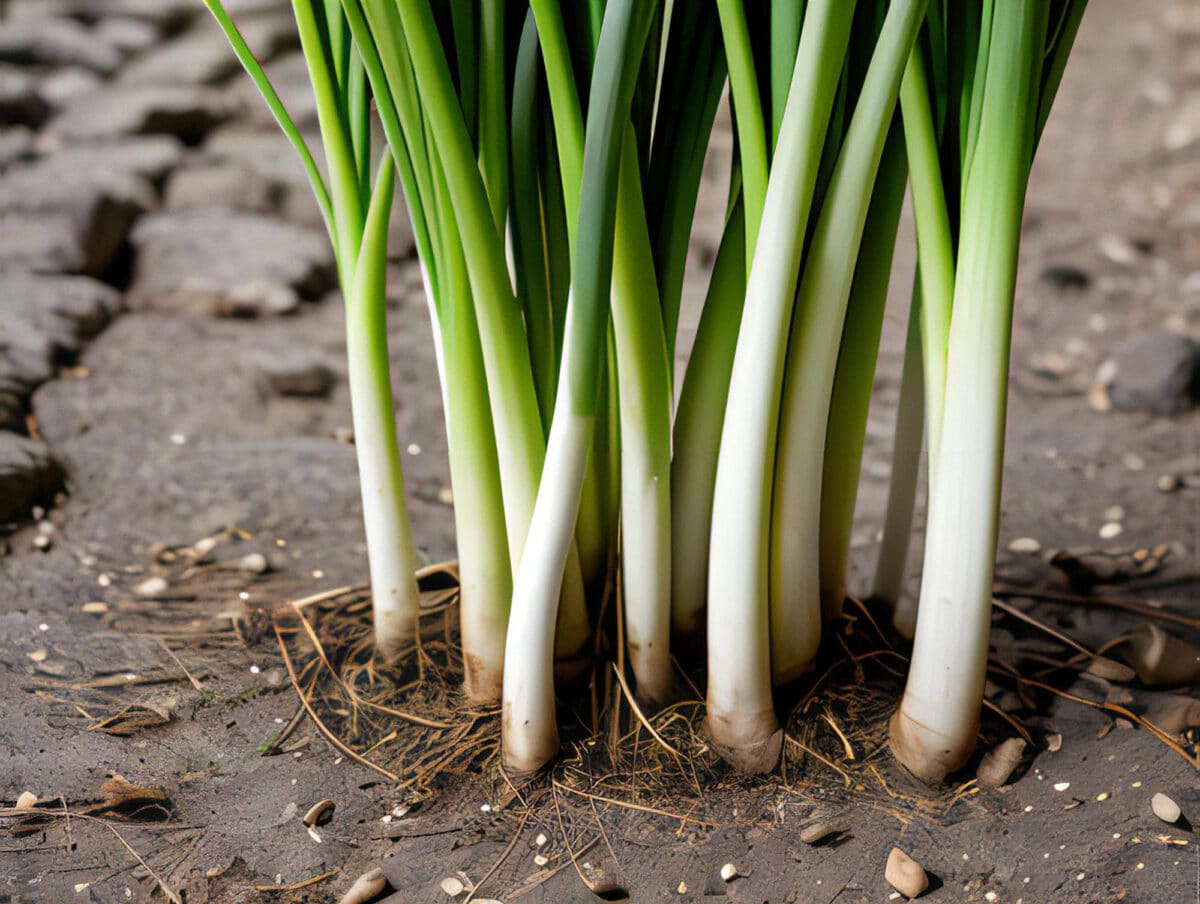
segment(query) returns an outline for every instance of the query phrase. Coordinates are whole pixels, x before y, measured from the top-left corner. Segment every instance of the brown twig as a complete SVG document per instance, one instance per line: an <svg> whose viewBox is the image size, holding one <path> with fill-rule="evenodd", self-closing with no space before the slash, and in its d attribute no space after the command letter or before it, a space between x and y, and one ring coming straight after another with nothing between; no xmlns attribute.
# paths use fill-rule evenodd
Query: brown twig
<svg viewBox="0 0 1200 904"><path fill-rule="evenodd" d="M182 899L167 883L141 856L108 821L80 813L76 813L76 818L95 822L108 829L139 864L157 883L172 904L183 904Z"/></svg>
<svg viewBox="0 0 1200 904"><path fill-rule="evenodd" d="M336 868L324 873L293 883L281 885L256 885L252 886L253 890L264 892L287 892L299 890L319 883L335 876L340 871Z"/></svg>

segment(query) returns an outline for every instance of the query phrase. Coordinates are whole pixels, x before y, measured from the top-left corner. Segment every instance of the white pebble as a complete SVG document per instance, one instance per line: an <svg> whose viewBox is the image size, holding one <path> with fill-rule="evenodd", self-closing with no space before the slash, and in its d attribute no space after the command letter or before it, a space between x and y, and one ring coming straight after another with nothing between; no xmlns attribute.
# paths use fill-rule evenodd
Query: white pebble
<svg viewBox="0 0 1200 904"><path fill-rule="evenodd" d="M405 448L408 454L415 456L421 454L421 448L419 444L415 443L411 443Z"/></svg>
<svg viewBox="0 0 1200 904"><path fill-rule="evenodd" d="M1070 782L1058 782L1053 785L1055 791L1064 791L1070 788Z"/></svg>
<svg viewBox="0 0 1200 904"><path fill-rule="evenodd" d="M181 446L187 444L187 437L181 433L173 433L170 437L170 443Z"/></svg>
<svg viewBox="0 0 1200 904"><path fill-rule="evenodd" d="M540 867L544 866L548 863L548 859L545 855L537 854L534 858L535 864Z"/></svg>
<svg viewBox="0 0 1200 904"><path fill-rule="evenodd" d="M732 881L738 874L738 869L733 863L725 863L720 870L720 875L723 881L728 882Z"/></svg>
<svg viewBox="0 0 1200 904"><path fill-rule="evenodd" d="M259 666L253 665L249 669L251 674L259 674L261 670Z"/></svg>
<svg viewBox="0 0 1200 904"><path fill-rule="evenodd" d="M1008 550L1015 553L1038 553L1042 548L1040 542L1034 538L1030 537L1022 537L1013 540L1008 546Z"/></svg>
<svg viewBox="0 0 1200 904"><path fill-rule="evenodd" d="M1098 532L1101 539L1109 540L1120 536L1123 532L1123 527L1119 522L1113 521L1109 521L1102 526Z"/></svg>
<svg viewBox="0 0 1200 904"><path fill-rule="evenodd" d="M1153 814L1168 824L1175 824L1181 818L1181 810L1177 803L1165 794L1157 791L1153 797L1151 802Z"/></svg>
<svg viewBox="0 0 1200 904"><path fill-rule="evenodd" d="M539 847L544 846L547 842L547 836L543 833L539 833L535 840L535 844Z"/></svg>
<svg viewBox="0 0 1200 904"><path fill-rule="evenodd" d="M464 885L462 881L455 877L447 877L441 880L440 886L444 893L449 896L453 897L462 893L464 889Z"/></svg>

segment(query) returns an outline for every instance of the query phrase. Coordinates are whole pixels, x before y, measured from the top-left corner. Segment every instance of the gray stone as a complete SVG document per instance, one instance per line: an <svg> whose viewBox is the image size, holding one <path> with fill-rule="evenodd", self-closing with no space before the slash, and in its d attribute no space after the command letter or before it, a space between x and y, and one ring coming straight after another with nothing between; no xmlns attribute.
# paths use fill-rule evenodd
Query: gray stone
<svg viewBox="0 0 1200 904"><path fill-rule="evenodd" d="M0 21L0 61L22 64L61 65L78 65L101 74L110 74L120 65L122 58L117 50L100 39L86 26L72 19L47 17L15 17Z"/></svg>
<svg viewBox="0 0 1200 904"><path fill-rule="evenodd" d="M322 397L328 395L336 380L336 374L326 362L318 356L304 352L297 352L266 359L259 363L259 375L264 388L277 395L299 397Z"/></svg>
<svg viewBox="0 0 1200 904"><path fill-rule="evenodd" d="M211 18L206 16L190 29L168 42L150 49L121 70L117 81L125 84L158 85L179 83L212 85L242 69L223 33ZM298 48L299 41L294 18L288 10L238 17L238 27L251 50L260 63L265 63L286 49Z"/></svg>
<svg viewBox="0 0 1200 904"><path fill-rule="evenodd" d="M97 173L114 173L129 174L155 183L180 164L184 156L184 146L176 139L166 134L122 137L109 140L70 145L54 150L52 154L42 158L47 165L64 170L84 169Z"/></svg>
<svg viewBox="0 0 1200 904"><path fill-rule="evenodd" d="M237 162L212 162L185 167L172 172L164 192L164 207L168 209L186 209L217 206L238 210L261 213L280 212L285 190L254 169Z"/></svg>
<svg viewBox="0 0 1200 904"><path fill-rule="evenodd" d="M58 69L42 78L40 84L40 90L47 103L56 111L82 95L95 91L104 83L101 77L86 69L71 66Z"/></svg>
<svg viewBox="0 0 1200 904"><path fill-rule="evenodd" d="M80 222L70 214L49 212L33 213L22 212L8 213L0 212L0 267L55 272L88 272L92 270L89 266L87 224Z"/></svg>
<svg viewBox="0 0 1200 904"><path fill-rule="evenodd" d="M127 297L131 306L189 310L217 316L252 316L292 311L301 297L314 297L333 282L333 256L327 237L319 231L252 214L209 208L163 212L144 216L134 228L131 238L136 254L134 277Z"/></svg>
<svg viewBox="0 0 1200 904"><path fill-rule="evenodd" d="M1200 347L1187 337L1165 330L1157 330L1133 336L1116 346L1098 372L1097 382L1105 388L1113 407L1127 411L1144 411L1159 415L1172 415L1187 409L1194 402L1200 378Z"/></svg>
<svg viewBox="0 0 1200 904"><path fill-rule="evenodd" d="M214 131L202 146L202 160L207 163L231 165L236 168L224 172L231 179L234 172L245 172L240 178L248 190L252 184L258 186L236 207L250 210L271 209L289 221L324 228L324 223L313 196L310 184L295 150L275 125L259 129L248 129L240 125L230 125ZM307 135L306 140L321 166L319 136ZM264 192L270 192L270 208L259 208Z"/></svg>
<svg viewBox="0 0 1200 904"><path fill-rule="evenodd" d="M232 116L236 111L237 102L227 95L214 90L188 86L113 86L78 97L66 106L48 125L49 130L67 140L95 140L135 134L166 134L176 136L186 141L196 141L216 125Z"/></svg>
<svg viewBox="0 0 1200 904"><path fill-rule="evenodd" d="M28 519L33 505L50 501L63 484L64 472L44 444L15 433L0 433L0 522L13 522Z"/></svg>
<svg viewBox="0 0 1200 904"><path fill-rule="evenodd" d="M108 17L131 18L150 24L163 31L175 31L202 12L202 5L194 0L8 0L8 14L13 19L43 20L48 17L70 17L89 22L96 22Z"/></svg>
<svg viewBox="0 0 1200 904"><path fill-rule="evenodd" d="M158 30L146 21L131 17L105 17L96 23L93 30L97 36L118 50L127 54L138 53L153 44L159 37Z"/></svg>
<svg viewBox="0 0 1200 904"><path fill-rule="evenodd" d="M0 125L9 125L22 124L36 126L42 122L50 109L41 91L37 79L30 73L17 67L4 65L0 67Z"/></svg>
<svg viewBox="0 0 1200 904"><path fill-rule="evenodd" d="M53 155L13 165L0 174L0 215L15 229L14 221L26 216L43 228L24 238L17 237L17 248L0 247L0 261L41 270L60 270L98 275L104 272L125 240L133 220L156 203L152 186L141 176L106 165L99 153L95 165L82 164L76 155ZM61 224L61 217L69 219L58 236L43 230Z"/></svg>

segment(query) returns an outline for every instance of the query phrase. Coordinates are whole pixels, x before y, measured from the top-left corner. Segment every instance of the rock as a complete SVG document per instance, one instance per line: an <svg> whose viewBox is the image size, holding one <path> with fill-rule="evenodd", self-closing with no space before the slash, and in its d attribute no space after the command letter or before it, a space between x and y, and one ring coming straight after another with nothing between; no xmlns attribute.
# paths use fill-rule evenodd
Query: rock
<svg viewBox="0 0 1200 904"><path fill-rule="evenodd" d="M27 249L16 261L9 246L0 247L0 264L23 264L31 269L59 269L99 275L104 272L124 242L130 226L137 216L155 205L154 189L148 182L133 174L99 165L80 166L78 162L60 160L56 154L10 166L0 176L0 217L14 217L52 215L48 225L53 229L61 223L57 216L69 219L59 235L45 235L41 241L49 241L53 253L42 253L43 261Z"/></svg>
<svg viewBox="0 0 1200 904"><path fill-rule="evenodd" d="M176 31L202 11L195 0L8 0L8 15L14 20L44 20L47 16L75 18L87 22L96 22L110 16L141 21L153 26L159 31Z"/></svg>
<svg viewBox="0 0 1200 904"><path fill-rule="evenodd" d="M121 70L117 79L120 84L158 85L182 83L212 85L240 71L241 67L220 28L206 15L191 28L169 41L150 49ZM243 37L260 63L265 63L284 50L300 47L293 13L284 9L236 18Z"/></svg>
<svg viewBox="0 0 1200 904"><path fill-rule="evenodd" d="M445 894L451 897L455 897L463 892L465 889L464 883L456 877L449 876L442 879L440 883L440 887Z"/></svg>
<svg viewBox="0 0 1200 904"><path fill-rule="evenodd" d="M1041 548L1040 542L1034 538L1025 537L1015 539L1009 543L1008 548L1010 552L1025 554L1031 554L1040 552Z"/></svg>
<svg viewBox="0 0 1200 904"><path fill-rule="evenodd" d="M1022 738L1013 737L1005 740L983 756L977 771L977 778L980 784L988 787L997 788L1005 784L1020 761L1027 743Z"/></svg>
<svg viewBox="0 0 1200 904"><path fill-rule="evenodd" d="M239 209L277 212L290 222L325 228L305 172L289 142L275 127L269 131L252 130L240 125L217 129L204 144L198 167L214 167L213 171L196 178L209 183L222 200L209 203L222 203L231 191L241 188L246 193L229 206ZM177 195L168 198L178 206L197 206L180 202ZM177 177L186 184L190 179L184 169Z"/></svg>
<svg viewBox="0 0 1200 904"><path fill-rule="evenodd" d="M897 847L893 847L889 854L885 870L885 879L898 891L910 899L916 898L928 888L929 880L923 868L907 854Z"/></svg>
<svg viewBox="0 0 1200 904"><path fill-rule="evenodd" d="M326 396L336 380L336 375L326 362L320 358L304 352L296 352L285 356L264 360L259 366L259 371L264 384L270 391L282 396L319 397Z"/></svg>
<svg viewBox="0 0 1200 904"><path fill-rule="evenodd" d="M1200 349L1190 338L1165 330L1156 330L1135 336L1119 344L1098 371L1096 384L1103 387L1113 407L1126 411L1145 411L1159 415L1177 414L1189 407L1195 399L1200 381Z"/></svg>
<svg viewBox="0 0 1200 904"><path fill-rule="evenodd" d="M384 891L387 886L387 880L380 868L375 868L358 877L351 886L339 900L339 904L366 904Z"/></svg>
<svg viewBox="0 0 1200 904"><path fill-rule="evenodd" d="M96 23L93 30L98 37L121 52L127 54L137 53L149 47L158 39L158 30L146 21L131 17L106 16Z"/></svg>
<svg viewBox="0 0 1200 904"><path fill-rule="evenodd" d="M177 136L185 141L195 141L236 112L236 102L226 94L215 90L183 85L165 86L112 86L78 97L66 106L46 127L53 133L67 140L101 139L133 134L165 134Z"/></svg>
<svg viewBox="0 0 1200 904"><path fill-rule="evenodd" d="M40 213L32 214L21 212L7 213L0 211L0 269L15 268L54 272L96 272L89 266L88 241L88 227L69 214L61 213Z"/></svg>
<svg viewBox="0 0 1200 904"><path fill-rule="evenodd" d="M255 213L280 213L283 192L267 178L255 170L236 162L214 162L184 167L172 173L164 193L164 208L169 209L188 209L217 206Z"/></svg>
<svg viewBox="0 0 1200 904"><path fill-rule="evenodd" d="M1146 719L1162 730L1173 735L1178 735L1190 728L1200 727L1200 700L1181 695L1164 695L1149 702L1144 714Z"/></svg>
<svg viewBox="0 0 1200 904"><path fill-rule="evenodd" d="M46 65L78 65L104 75L111 74L122 63L121 54L78 21L66 18L43 17L38 19L14 17L0 21L0 61L21 64Z"/></svg>
<svg viewBox="0 0 1200 904"><path fill-rule="evenodd" d="M1177 803L1165 794L1158 791L1152 798L1151 805L1154 815L1168 824L1174 824L1178 822L1181 816L1181 810Z"/></svg>
<svg viewBox="0 0 1200 904"><path fill-rule="evenodd" d="M0 66L0 123L7 125L22 124L36 126L41 123L49 111L49 106L41 92L38 79L28 72L14 66Z"/></svg>
<svg viewBox="0 0 1200 904"><path fill-rule="evenodd" d="M13 335L46 334L61 351L72 353L78 350L80 340L88 338L101 330L120 308L120 294L110 287L88 277L41 274L16 271L0 271L0 345L10 344Z"/></svg>
<svg viewBox="0 0 1200 904"><path fill-rule="evenodd" d="M64 472L44 444L30 438L3 431L0 435L0 522L13 522L28 519L32 505L51 501L55 493L62 487Z"/></svg>
<svg viewBox="0 0 1200 904"><path fill-rule="evenodd" d="M832 836L845 831L845 824L840 821L819 820L804 827L801 831L800 838L803 843L810 845L814 845Z"/></svg>
<svg viewBox="0 0 1200 904"><path fill-rule="evenodd" d="M40 90L48 105L57 111L82 95L98 90L103 83L101 78L89 70L73 66L69 66L57 70L41 79Z"/></svg>
<svg viewBox="0 0 1200 904"><path fill-rule="evenodd" d="M73 145L55 150L52 156L45 158L48 164L66 169L72 168L89 169L94 171L127 173L155 183L180 164L184 156L184 147L176 138L166 135L137 135Z"/></svg>
<svg viewBox="0 0 1200 904"><path fill-rule="evenodd" d="M1141 682L1149 686L1176 686L1189 685L1200 680L1200 648L1167 632L1154 623L1145 623L1130 634L1129 647L1126 657L1134 667Z"/></svg>
<svg viewBox="0 0 1200 904"><path fill-rule="evenodd" d="M219 209L202 209L149 214L138 222L131 236L137 257L129 297L130 306L189 310L217 316L250 316L293 310L300 297L314 297L333 282L333 256L327 237L319 232L263 217Z"/></svg>
<svg viewBox="0 0 1200 904"><path fill-rule="evenodd" d="M37 803L37 799L36 795L28 791L23 791L18 797L13 809L20 811L32 810Z"/></svg>

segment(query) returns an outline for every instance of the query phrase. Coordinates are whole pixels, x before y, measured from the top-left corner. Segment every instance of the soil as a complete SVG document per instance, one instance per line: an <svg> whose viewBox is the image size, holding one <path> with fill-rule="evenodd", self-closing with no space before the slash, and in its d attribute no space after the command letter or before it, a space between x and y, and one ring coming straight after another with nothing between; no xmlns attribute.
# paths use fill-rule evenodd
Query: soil
<svg viewBox="0 0 1200 904"><path fill-rule="evenodd" d="M413 793L345 756L302 719L276 755L263 755L300 707L274 635L247 612L363 580L366 572L353 448L337 437L349 424L338 297L309 291L293 315L232 319L150 302L122 314L31 399L36 428L67 471L67 492L45 517L54 527L48 550L36 549L37 525L16 530L0 563L0 796L8 804L25 790L80 811L112 795L101 786L114 773L167 799L130 813L48 821L26 836L0 838L0 901L31 902L164 900L157 876L189 903L334 901L360 873L382 864L397 902L449 902L441 880L457 875L479 886L475 900L567 902L596 900L574 870L553 805L522 810L487 767ZM1087 390L1099 365L1121 338L1163 326L1200 337L1200 18L1190 0L1106 0L1089 8L1033 173L1021 250L998 577L1030 615L1095 648L1140 622L1112 607L1032 598L1065 590L1043 555L1007 552L1014 538L1036 538L1042 550L1171 548L1155 574L1094 593L1200 615L1200 486L1158 491L1159 477L1200 473L1200 410L1167 417L1097 410ZM1189 824L1167 826L1152 815L1150 797L1161 790L1200 821L1198 771L1144 727L1047 693L1020 715L1035 739L1010 783L995 791L970 785L970 768L950 790L922 791L879 748L893 683L855 703L842 672L819 704L847 726L856 755L824 763L810 755L787 780L744 782L706 766L701 786L663 795L652 751L630 755L622 800L674 815L548 795L567 816L571 851L624 886L633 901L873 902L890 900L883 865L899 845L931 873L930 900L1200 902L1200 844ZM432 345L415 261L402 259L391 271L391 344L408 489L421 553L428 563L453 558L453 521ZM866 591L882 520L913 243L906 224L876 386L853 551L852 588ZM297 348L321 355L338 376L327 396L287 397L263 387L263 361L286 359ZM1056 686L1142 712L1162 695L1085 676L1069 686L1058 672ZM172 550L220 533L216 565L188 568ZM816 818L845 828L835 840L807 846L799 832ZM325 797L337 804L331 821L310 834L300 817ZM712 226L702 202L695 262L711 257ZM104 276L124 290L134 269L120 255ZM1031 643L1029 632L1005 620L997 645ZM230 565L249 552L266 556L271 570L261 574ZM1001 719L987 718L984 747L1013 733ZM1100 539L1101 525L1118 522L1120 538ZM248 106L239 120L270 129Z"/></svg>

